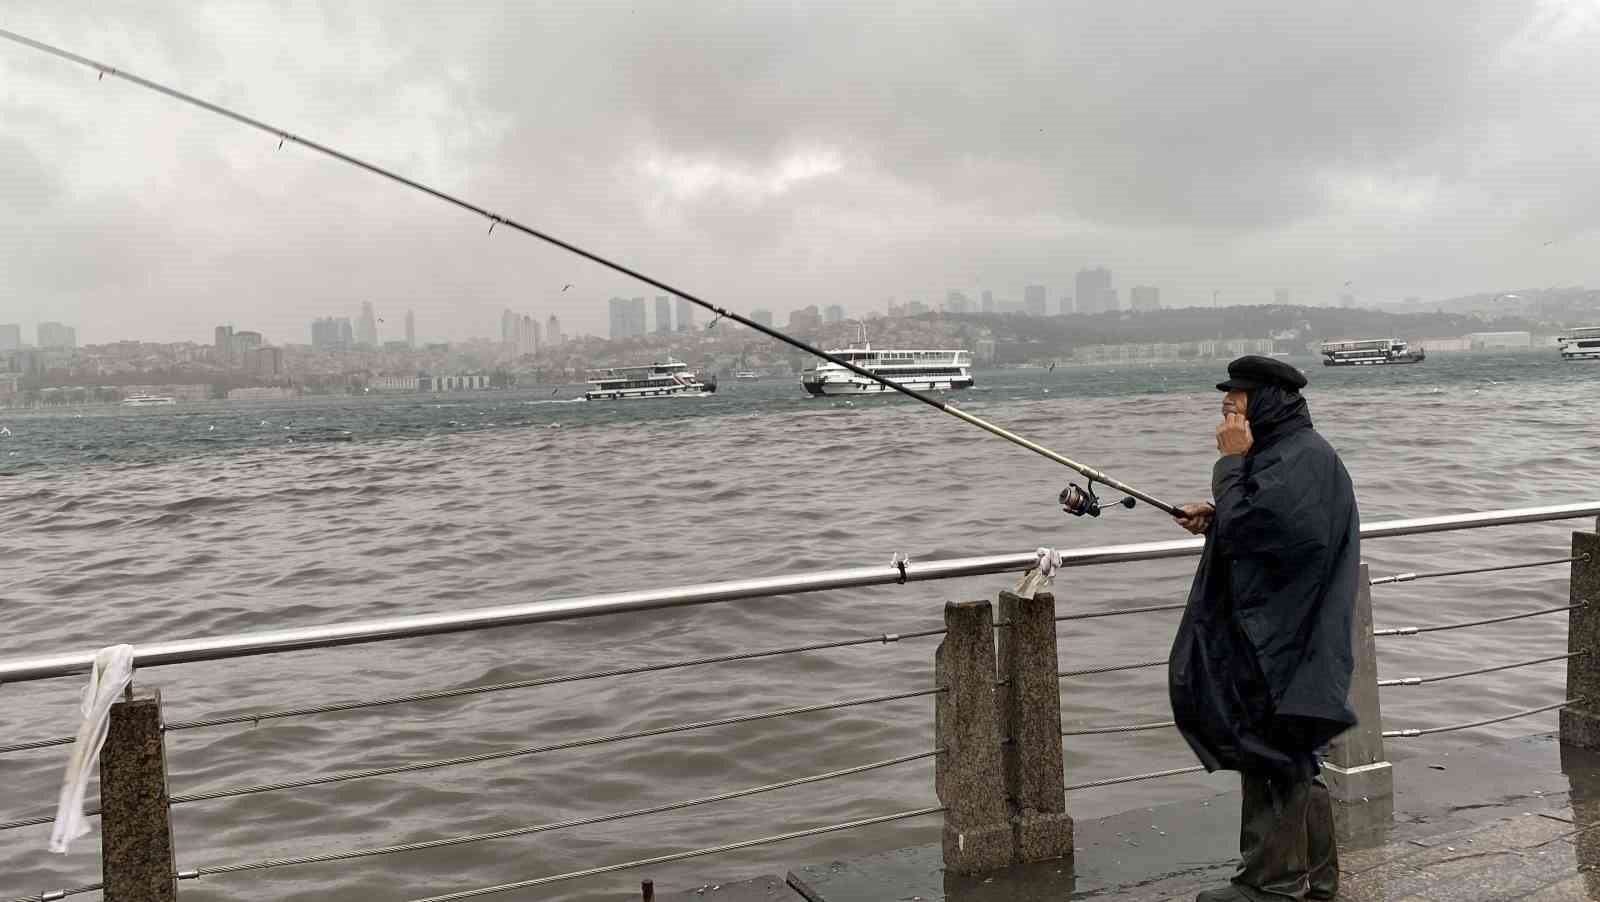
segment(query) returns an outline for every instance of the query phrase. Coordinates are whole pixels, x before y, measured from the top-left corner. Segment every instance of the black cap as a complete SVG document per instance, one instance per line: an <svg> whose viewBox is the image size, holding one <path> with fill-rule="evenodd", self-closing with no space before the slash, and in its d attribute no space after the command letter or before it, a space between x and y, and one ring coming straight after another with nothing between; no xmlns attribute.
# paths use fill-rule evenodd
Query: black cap
<svg viewBox="0 0 1600 902"><path fill-rule="evenodd" d="M1233 360L1228 366L1229 380L1217 384L1217 389L1224 392L1235 390L1247 391L1269 385L1277 385L1283 388L1297 391L1308 383L1303 373L1288 363L1272 358L1255 355L1248 355Z"/></svg>

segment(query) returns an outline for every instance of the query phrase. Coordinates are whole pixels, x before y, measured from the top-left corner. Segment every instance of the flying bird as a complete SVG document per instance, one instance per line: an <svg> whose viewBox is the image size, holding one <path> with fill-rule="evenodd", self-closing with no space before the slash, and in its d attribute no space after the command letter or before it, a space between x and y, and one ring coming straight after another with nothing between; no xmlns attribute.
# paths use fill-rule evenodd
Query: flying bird
<svg viewBox="0 0 1600 902"><path fill-rule="evenodd" d="M1555 239L1544 242L1542 246L1549 246L1555 243Z"/></svg>
<svg viewBox="0 0 1600 902"><path fill-rule="evenodd" d="M571 283L569 283L563 286L562 293L573 287Z"/></svg>

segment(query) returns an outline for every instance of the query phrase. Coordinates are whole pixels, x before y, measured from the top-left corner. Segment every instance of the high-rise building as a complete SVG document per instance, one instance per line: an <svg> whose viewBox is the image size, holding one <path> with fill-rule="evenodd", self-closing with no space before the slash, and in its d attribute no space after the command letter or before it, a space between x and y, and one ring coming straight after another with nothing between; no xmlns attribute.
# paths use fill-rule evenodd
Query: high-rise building
<svg viewBox="0 0 1600 902"><path fill-rule="evenodd" d="M261 333L254 331L237 331L231 337L229 359L234 362L243 363L247 355L259 349L265 345L264 337Z"/></svg>
<svg viewBox="0 0 1600 902"><path fill-rule="evenodd" d="M1102 266L1097 268L1080 270L1075 279L1075 298L1076 312L1080 314L1093 314L1115 310L1119 307L1112 284L1112 272Z"/></svg>
<svg viewBox="0 0 1600 902"><path fill-rule="evenodd" d="M75 329L57 322L41 322L36 326L37 346L41 349L70 349L77 347Z"/></svg>
<svg viewBox="0 0 1600 902"><path fill-rule="evenodd" d="M1027 314L1042 317L1047 315L1047 291L1044 285L1027 285L1024 290L1024 309Z"/></svg>
<svg viewBox="0 0 1600 902"><path fill-rule="evenodd" d="M408 309L404 318L405 338L406 345L410 348L416 348L415 335L414 311Z"/></svg>
<svg viewBox="0 0 1600 902"><path fill-rule="evenodd" d="M521 322L519 317L508 308L502 311L501 322L501 343L515 348L519 341Z"/></svg>
<svg viewBox="0 0 1600 902"><path fill-rule="evenodd" d="M676 302L676 328L678 332L688 332L694 329L694 305L686 299L679 297Z"/></svg>
<svg viewBox="0 0 1600 902"><path fill-rule="evenodd" d="M274 347L260 347L250 351L241 358L244 369L253 374L265 377L276 377L283 374L283 368L282 349Z"/></svg>
<svg viewBox="0 0 1600 902"><path fill-rule="evenodd" d="M808 305L807 307L791 312L788 323L790 329L815 329L820 327L822 323L822 317L816 305Z"/></svg>
<svg viewBox="0 0 1600 902"><path fill-rule="evenodd" d="M1129 309L1134 310L1155 310L1161 307L1159 288L1154 286L1135 286L1131 289Z"/></svg>
<svg viewBox="0 0 1600 902"><path fill-rule="evenodd" d="M0 352L21 350L21 329L20 324L0 324Z"/></svg>
<svg viewBox="0 0 1600 902"><path fill-rule="evenodd" d="M376 347L378 343L376 318L372 302L363 302L361 306L361 312L356 329L356 340L358 344L368 347Z"/></svg>
<svg viewBox="0 0 1600 902"><path fill-rule="evenodd" d="M338 318L329 317L316 319L311 325L311 336L313 349L325 351L348 350L353 346L352 326L349 318Z"/></svg>
<svg viewBox="0 0 1600 902"><path fill-rule="evenodd" d="M647 331L646 322L646 306L644 297L638 297L630 300L628 311L629 331L631 336L638 337L645 335Z"/></svg>
<svg viewBox="0 0 1600 902"><path fill-rule="evenodd" d="M519 356L534 355L538 354L541 346L541 328L538 322L530 315L524 315L521 319L519 332L518 351Z"/></svg>
<svg viewBox="0 0 1600 902"><path fill-rule="evenodd" d="M671 306L671 296L656 296L654 306L654 313L655 317L654 330L657 335L668 334L672 331Z"/></svg>
<svg viewBox="0 0 1600 902"><path fill-rule="evenodd" d="M1291 302L1291 295L1289 289L1285 288L1276 288L1274 291L1274 303L1278 305L1289 305Z"/></svg>
<svg viewBox="0 0 1600 902"><path fill-rule="evenodd" d="M346 349L353 349L355 346L353 327L350 318L346 317L340 317L337 321L338 334L340 345Z"/></svg>
<svg viewBox="0 0 1600 902"><path fill-rule="evenodd" d="M615 297L610 300L610 338L617 339L643 336L645 332L645 303L643 297L628 299Z"/></svg>
<svg viewBox="0 0 1600 902"><path fill-rule="evenodd" d="M826 307L824 311L824 321L827 323L839 323L844 321L845 317L845 308L839 304L831 304Z"/></svg>
<svg viewBox="0 0 1600 902"><path fill-rule="evenodd" d="M561 344L564 338L558 318L553 314L548 317L546 328L546 339L549 345L553 346Z"/></svg>
<svg viewBox="0 0 1600 902"><path fill-rule="evenodd" d="M755 322L770 327L773 323L773 312L767 309L754 309L750 315L750 319Z"/></svg>
<svg viewBox="0 0 1600 902"><path fill-rule="evenodd" d="M219 363L228 363L233 357L233 327L229 325L218 325L214 331L214 348L216 359Z"/></svg>
<svg viewBox="0 0 1600 902"><path fill-rule="evenodd" d="M981 313L991 314L996 312L996 305L992 290L985 290L981 293L980 308Z"/></svg>

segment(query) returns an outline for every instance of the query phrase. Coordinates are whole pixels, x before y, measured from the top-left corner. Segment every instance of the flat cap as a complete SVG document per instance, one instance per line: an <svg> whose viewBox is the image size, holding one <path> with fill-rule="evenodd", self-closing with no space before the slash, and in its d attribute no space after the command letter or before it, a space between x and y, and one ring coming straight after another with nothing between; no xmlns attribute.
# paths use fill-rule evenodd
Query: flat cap
<svg viewBox="0 0 1600 902"><path fill-rule="evenodd" d="M1283 388L1297 391L1308 383L1303 373L1288 363L1277 359L1256 355L1248 355L1233 360L1227 367L1229 379L1216 385L1219 391L1243 390L1247 391L1269 385L1277 385Z"/></svg>

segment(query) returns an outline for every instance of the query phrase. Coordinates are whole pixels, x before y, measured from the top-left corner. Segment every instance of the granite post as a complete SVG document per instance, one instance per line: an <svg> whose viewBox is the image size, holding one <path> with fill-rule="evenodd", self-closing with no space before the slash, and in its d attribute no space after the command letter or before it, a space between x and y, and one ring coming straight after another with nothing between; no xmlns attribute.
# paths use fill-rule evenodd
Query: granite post
<svg viewBox="0 0 1600 902"><path fill-rule="evenodd" d="M173 854L159 691L141 692L111 707L107 737L100 758L103 895L105 902L176 902Z"/></svg>
<svg viewBox="0 0 1600 902"><path fill-rule="evenodd" d="M1385 758L1382 731L1369 571L1364 563L1360 569L1359 586L1352 621L1352 644L1353 666L1348 702L1357 715L1357 724L1332 742L1324 762L1324 777L1334 800L1345 804L1392 800L1394 788L1392 766Z"/></svg>
<svg viewBox="0 0 1600 902"><path fill-rule="evenodd" d="M1013 828L1017 863L1073 858L1074 820L1066 813L1055 614L1055 602L1051 593L1039 593L1030 599L1003 591L998 598L1001 621L1009 626L998 631L1000 689L997 695L1001 733L1010 739L1002 748Z"/></svg>
<svg viewBox="0 0 1600 902"><path fill-rule="evenodd" d="M1571 563L1569 597L1573 608L1569 611L1568 652L1575 655L1567 661L1567 698L1579 700L1573 706L1560 710L1559 737L1562 744L1592 749L1600 748L1600 534L1573 532L1572 555L1576 559Z"/></svg>
<svg viewBox="0 0 1600 902"><path fill-rule="evenodd" d="M944 752L936 758L935 780L937 796L945 808L942 842L945 871L957 874L973 874L1005 867L1014 861L1014 838L1006 801L1000 736L996 719L996 673L992 606L987 600L945 604L946 635L936 651L936 684L944 689L935 698L935 743Z"/></svg>

